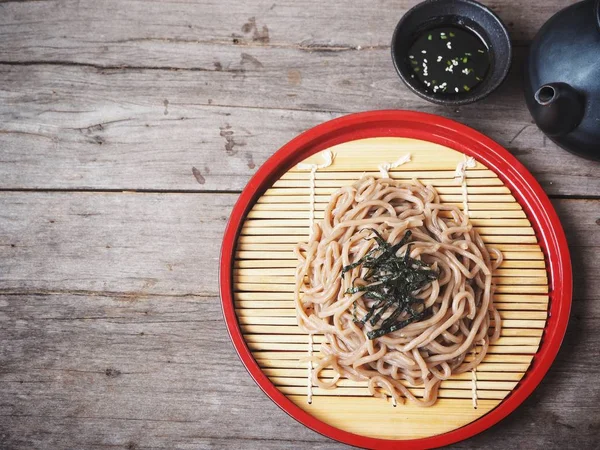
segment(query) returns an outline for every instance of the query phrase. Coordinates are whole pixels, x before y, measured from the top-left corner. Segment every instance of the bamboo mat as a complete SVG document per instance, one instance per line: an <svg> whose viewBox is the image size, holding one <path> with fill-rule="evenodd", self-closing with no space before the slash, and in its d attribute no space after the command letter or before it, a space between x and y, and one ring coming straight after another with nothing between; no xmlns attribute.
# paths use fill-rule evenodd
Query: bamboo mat
<svg viewBox="0 0 600 450"><path fill-rule="evenodd" d="M549 309L549 288L545 259L527 215L508 189L493 171L478 162L466 171L469 213L484 242L492 244L503 252L505 260L494 273L496 288L495 302L503 320L502 337L490 348L487 356L477 369L477 410L472 405L473 382L471 372L455 376L441 383L438 402L430 408L420 408L409 402L394 408L391 402L371 397L364 382L342 380L335 390L313 389L312 405L307 403L307 374L308 336L297 327L293 300L294 276L296 260L292 250L296 243L308 239L310 228L311 172L293 167L261 196L248 214L237 242L235 265L233 269L234 299L238 319L247 344L258 364L276 387L297 405L322 421L346 431L370 437L389 439L410 439L434 436L464 426L491 411L519 385L540 345ZM391 178L405 180L415 178L433 185L440 194L442 202L464 207L461 183L454 177L457 164L465 159L463 154L437 144L405 138L373 138L344 143L330 149L335 155L334 164L315 173L314 220L321 219L330 194L340 187L351 184L365 173L379 176L378 165L384 162L391 163L408 152L412 161L390 171ZM310 164L321 164L323 156L320 152L304 161ZM324 336L313 337L313 350L317 352ZM423 391L418 387L409 387L417 396ZM324 377L334 376L332 370L324 370Z"/></svg>

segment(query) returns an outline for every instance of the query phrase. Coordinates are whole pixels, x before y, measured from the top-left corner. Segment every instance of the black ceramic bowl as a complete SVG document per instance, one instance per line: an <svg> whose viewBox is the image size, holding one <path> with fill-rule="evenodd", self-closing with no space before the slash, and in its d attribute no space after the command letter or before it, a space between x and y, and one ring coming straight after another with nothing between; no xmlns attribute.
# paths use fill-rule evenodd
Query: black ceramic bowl
<svg viewBox="0 0 600 450"><path fill-rule="evenodd" d="M408 11L401 19L397 25L394 32L391 45L392 59L399 76L412 91L421 97L434 103L445 105L461 105L471 103L484 98L496 89L505 79L510 67L512 56L512 50L508 31L500 19L489 9L476 1L468 0L428 0L417 5ZM428 92L417 79L411 78L410 65L407 58L409 50L417 36L429 29L444 26L456 26L467 29L479 36L489 50L490 62L490 67L484 80L470 91L456 94L445 94Z"/></svg>

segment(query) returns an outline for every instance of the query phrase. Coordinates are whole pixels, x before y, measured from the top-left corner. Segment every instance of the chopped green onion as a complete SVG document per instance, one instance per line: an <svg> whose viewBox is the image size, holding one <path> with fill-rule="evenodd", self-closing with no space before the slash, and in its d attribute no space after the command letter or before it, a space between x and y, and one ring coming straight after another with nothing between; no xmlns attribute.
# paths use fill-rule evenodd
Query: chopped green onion
<svg viewBox="0 0 600 450"><path fill-rule="evenodd" d="M431 41L432 40L432 36L430 33L428 36L428 40Z"/></svg>
<svg viewBox="0 0 600 450"><path fill-rule="evenodd" d="M463 89L468 92L469 90L470 92L470 89L467 85L463 85Z"/></svg>
<svg viewBox="0 0 600 450"><path fill-rule="evenodd" d="M455 34L452 32L449 33L450 37L455 37Z"/></svg>
<svg viewBox="0 0 600 450"><path fill-rule="evenodd" d="M484 50L478 49L478 52L481 53L485 53Z"/></svg>
<svg viewBox="0 0 600 450"><path fill-rule="evenodd" d="M468 59L466 56L462 58L462 62L465 63L467 63Z"/></svg>

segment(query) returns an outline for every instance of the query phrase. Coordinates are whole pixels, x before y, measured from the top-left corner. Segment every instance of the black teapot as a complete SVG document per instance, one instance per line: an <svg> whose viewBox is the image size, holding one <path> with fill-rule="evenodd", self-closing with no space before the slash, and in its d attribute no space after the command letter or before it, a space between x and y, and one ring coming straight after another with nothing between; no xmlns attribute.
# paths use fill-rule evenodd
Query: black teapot
<svg viewBox="0 0 600 450"><path fill-rule="evenodd" d="M600 160L600 0L586 0L563 9L547 21L537 34L531 46L525 69L525 95L529 110L539 128L553 141L566 150L589 159Z"/></svg>

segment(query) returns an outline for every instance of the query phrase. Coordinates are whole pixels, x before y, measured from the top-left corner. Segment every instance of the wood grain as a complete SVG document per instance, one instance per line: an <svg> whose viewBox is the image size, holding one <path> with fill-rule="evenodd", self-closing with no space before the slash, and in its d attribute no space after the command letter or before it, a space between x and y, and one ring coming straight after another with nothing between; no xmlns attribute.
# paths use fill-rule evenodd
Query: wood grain
<svg viewBox="0 0 600 450"><path fill-rule="evenodd" d="M182 67L196 67L197 62L189 56L208 43L223 43L245 47L287 47L300 48L308 52L333 52L356 51L359 46L366 51L390 45L391 33L400 17L419 1L413 0L381 1L374 5L335 0L327 3L326 7L318 0L308 0L303 2L259 0L237 4L230 8L216 0L205 0L200 3L191 0L179 1L143 2L132 0L70 1L59 2L50 1L32 2L22 6L17 2L6 2L0 21L0 26L6 27L10 42L5 45L4 58L11 61L43 60L132 66L155 65L170 65ZM554 13L568 4L569 0L551 0L543 4L527 4L526 15L523 4L510 0L496 0L483 2L502 17L509 29L512 39L518 44L527 43L546 20ZM76 41L78 52L72 47ZM38 19L32 24L31 17Z"/></svg>
<svg viewBox="0 0 600 450"><path fill-rule="evenodd" d="M0 144L3 149L3 163L0 167L0 187L12 189L65 189L224 190L241 190L258 167L281 146L301 132L319 123L347 113L368 109L415 109L451 117L489 135L520 158L551 195L596 195L600 190L600 179L595 175L599 166L566 153L547 140L531 122L523 103L518 74L491 97L475 105L454 109L431 105L410 93L391 70L387 49L377 56L316 54L278 48L254 55L264 67L243 63L243 74L220 71L176 71L168 69L140 69L133 71L80 66L32 65L0 65ZM288 67L302 60L302 85L290 85L287 78ZM232 51L237 62L241 61L240 50L219 47L209 51L220 58ZM380 65L371 69L374 60Z"/></svg>

